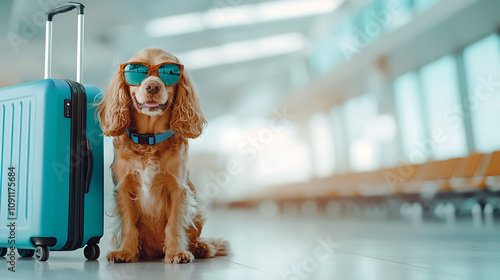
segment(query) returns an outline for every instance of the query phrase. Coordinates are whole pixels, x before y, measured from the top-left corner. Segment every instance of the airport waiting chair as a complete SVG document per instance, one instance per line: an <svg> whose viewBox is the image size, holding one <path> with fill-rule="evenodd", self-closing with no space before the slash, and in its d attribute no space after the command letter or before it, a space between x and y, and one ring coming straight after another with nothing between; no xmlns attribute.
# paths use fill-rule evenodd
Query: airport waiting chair
<svg viewBox="0 0 500 280"><path fill-rule="evenodd" d="M419 191L420 195L424 197L433 197L439 192L449 191L451 189L450 184L450 179L455 172L458 164L463 158L454 158L448 160L435 162L436 164L429 177L422 184Z"/></svg>
<svg viewBox="0 0 500 280"><path fill-rule="evenodd" d="M348 197L359 196L358 187L362 183L370 178L372 174L369 172L362 172L358 173L348 173L344 175L340 181L336 183L332 191L339 195L337 196L344 197Z"/></svg>
<svg viewBox="0 0 500 280"><path fill-rule="evenodd" d="M351 196L356 195L356 190L354 189L359 179L358 173L344 173L342 174L336 174L332 176L322 178L314 180L314 185L309 189L307 193L308 197L313 198L335 198L341 196Z"/></svg>
<svg viewBox="0 0 500 280"><path fill-rule="evenodd" d="M275 200L277 201L289 199L294 199L300 197L299 191L300 185L305 183L297 183L295 184L289 184L271 187L263 190L260 190L248 196L247 196L246 200L250 201L254 203L260 203L267 200Z"/></svg>
<svg viewBox="0 0 500 280"><path fill-rule="evenodd" d="M273 199L282 200L298 200L303 199L305 198L304 193L305 190L310 186L310 182L306 182L308 183L298 183L287 185L281 186L272 196Z"/></svg>
<svg viewBox="0 0 500 280"><path fill-rule="evenodd" d="M421 186L423 182L427 181L432 178L433 172L440 166L441 162L437 161L433 161L422 164L416 171L415 175L412 180L404 183L400 186L401 193L408 194L419 194L420 192Z"/></svg>
<svg viewBox="0 0 500 280"><path fill-rule="evenodd" d="M391 168L389 169L385 169L374 171L372 175L370 180L365 181L358 186L358 191L361 196L384 196L391 195L395 193L393 186L391 182L394 175L398 173L398 168Z"/></svg>
<svg viewBox="0 0 500 280"><path fill-rule="evenodd" d="M337 194L335 191L335 186L338 182L342 180L342 178L346 174L337 174L312 181L314 182L310 187L306 193L306 196L310 198L329 198L337 196Z"/></svg>
<svg viewBox="0 0 500 280"><path fill-rule="evenodd" d="M260 202L267 200L284 201L343 197L370 196L387 196L395 194L418 194L424 197L433 197L437 192L454 191L474 191L486 188L496 191L500 189L500 150L491 154L471 154L464 158L457 158L441 161L433 161L422 164L400 166L393 168L367 172L338 174L323 178L319 178L308 182L291 184L270 188L251 196L247 200L254 202Z"/></svg>
<svg viewBox="0 0 500 280"><path fill-rule="evenodd" d="M465 191L475 191L486 187L484 180L484 176L485 168L489 160L490 155L480 154L475 153L469 155L469 156L460 160L454 173L450 180L450 186L452 191L462 192Z"/></svg>
<svg viewBox="0 0 500 280"><path fill-rule="evenodd" d="M340 175L334 175L328 177L315 179L306 184L301 191L302 195L306 198L311 199L324 198L333 197L337 195L332 191L334 183L338 180L334 179Z"/></svg>
<svg viewBox="0 0 500 280"><path fill-rule="evenodd" d="M484 177L485 179L485 183L488 189L496 191L500 190L500 151L496 151L489 155L489 158L488 163L485 169Z"/></svg>
<svg viewBox="0 0 500 280"><path fill-rule="evenodd" d="M423 167L424 169L424 164L416 164L412 165L411 164L407 165L402 165L398 167L395 173L387 173L387 181L389 185L394 192L399 194L404 193L403 189L406 184L417 181L420 178Z"/></svg>

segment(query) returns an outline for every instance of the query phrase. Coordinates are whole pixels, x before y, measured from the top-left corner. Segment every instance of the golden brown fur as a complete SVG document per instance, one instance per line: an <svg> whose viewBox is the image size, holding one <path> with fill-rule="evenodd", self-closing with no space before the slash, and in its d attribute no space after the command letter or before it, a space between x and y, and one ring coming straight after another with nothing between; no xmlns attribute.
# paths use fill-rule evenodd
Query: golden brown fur
<svg viewBox="0 0 500 280"><path fill-rule="evenodd" d="M200 210L196 202L196 190L188 177L187 162L188 138L197 138L201 134L206 122L200 108L198 99L188 74L185 70L177 86L167 87L157 77L151 76L146 79L138 86L127 86L119 72L112 78L107 92L99 105L98 115L104 134L108 136L114 136L115 160L111 167L112 173L117 185L115 196L119 216L121 220L121 230L117 232L115 238L117 250L107 256L109 262L133 262L139 259L159 258L163 257L166 263L182 263L189 262L196 258L212 257L227 254L228 246L227 242L221 240L201 239L200 235L205 219L204 213ZM158 49L145 49L133 56L129 61L142 62L152 65L168 62L179 63L178 59L171 54ZM146 145L133 143L126 133L126 129L142 134L151 133L160 134L170 129L176 134L165 141L152 145ZM166 101L166 109L139 109L138 103L149 101L158 103ZM161 88L159 93L149 95L143 84L151 81L159 82Z"/></svg>

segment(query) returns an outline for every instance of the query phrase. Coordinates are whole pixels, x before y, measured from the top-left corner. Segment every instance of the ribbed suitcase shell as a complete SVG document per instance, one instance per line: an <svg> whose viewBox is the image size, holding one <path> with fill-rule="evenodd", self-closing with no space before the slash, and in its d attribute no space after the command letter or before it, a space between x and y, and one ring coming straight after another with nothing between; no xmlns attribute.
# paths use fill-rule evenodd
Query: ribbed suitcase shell
<svg viewBox="0 0 500 280"><path fill-rule="evenodd" d="M16 218L15 246L19 249L34 249L35 245L29 240L33 237L54 237L58 242L49 250L60 250L68 240L69 182L70 141L70 133L71 119L64 117L64 99L71 99L71 90L67 81L54 79L48 79L26 84L0 89L0 131L2 138L0 165L1 174L0 211L0 247L11 247L7 240L10 231L6 226L13 220L8 220L7 204L8 198L7 181L8 167L14 166L16 173ZM96 86L84 85L87 96L87 139L90 139L93 155L93 169L89 192L84 194L84 218L82 247L92 238L100 238L103 234L103 139L99 124L95 117L95 97L101 92Z"/></svg>

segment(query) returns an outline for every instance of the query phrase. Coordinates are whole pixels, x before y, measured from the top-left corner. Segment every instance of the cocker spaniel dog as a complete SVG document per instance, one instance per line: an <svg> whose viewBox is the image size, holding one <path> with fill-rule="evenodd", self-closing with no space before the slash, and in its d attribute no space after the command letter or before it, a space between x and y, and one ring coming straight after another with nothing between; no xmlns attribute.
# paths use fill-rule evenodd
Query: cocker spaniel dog
<svg viewBox="0 0 500 280"><path fill-rule="evenodd" d="M206 218L196 202L196 191L190 180L187 167L188 155L188 138L193 139L199 137L206 123L190 78L177 58L171 54L159 49L144 49L132 57L128 63L120 65L120 70L112 79L106 94L98 105L98 115L104 135L114 137L115 160L111 166L112 175L116 186L114 194L121 225L115 233L113 240L118 250L108 254L107 258L109 262L134 262L140 259L164 258L166 263L188 263L197 258L207 258L227 254L228 248L227 242L219 239L204 239L199 237Z"/></svg>

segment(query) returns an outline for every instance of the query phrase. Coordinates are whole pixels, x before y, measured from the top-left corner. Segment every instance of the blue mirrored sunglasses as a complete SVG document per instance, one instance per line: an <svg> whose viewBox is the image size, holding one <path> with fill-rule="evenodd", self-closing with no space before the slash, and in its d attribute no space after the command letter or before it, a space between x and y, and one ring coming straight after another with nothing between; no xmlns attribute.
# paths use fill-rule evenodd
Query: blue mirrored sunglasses
<svg viewBox="0 0 500 280"><path fill-rule="evenodd" d="M184 66L180 64L172 63L164 63L156 65L148 65L144 63L138 62L131 62L120 65L120 70L123 74L123 77L126 83L131 86L137 86L141 84L143 80L152 75L159 77L166 86L172 86L176 85L179 81L182 75Z"/></svg>

